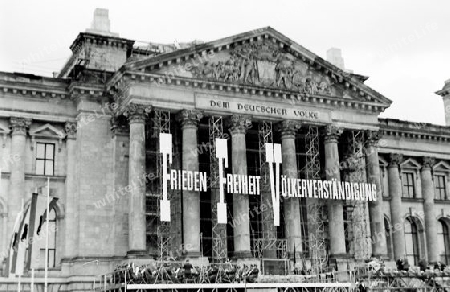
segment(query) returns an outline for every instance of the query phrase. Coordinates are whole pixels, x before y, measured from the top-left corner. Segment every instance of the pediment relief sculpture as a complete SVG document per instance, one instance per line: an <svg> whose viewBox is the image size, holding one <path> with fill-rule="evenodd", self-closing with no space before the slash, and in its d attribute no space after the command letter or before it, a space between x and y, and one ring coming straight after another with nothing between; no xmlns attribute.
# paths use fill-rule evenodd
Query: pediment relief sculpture
<svg viewBox="0 0 450 292"><path fill-rule="evenodd" d="M274 44L263 42L239 45L230 50L228 54L221 53L217 54L213 60L209 60L197 65L191 67L190 70L192 77L224 82L236 83L268 87L275 87L295 91L306 94L312 94L335 95L331 78L315 73L313 68L304 62L285 52L280 48Z"/></svg>

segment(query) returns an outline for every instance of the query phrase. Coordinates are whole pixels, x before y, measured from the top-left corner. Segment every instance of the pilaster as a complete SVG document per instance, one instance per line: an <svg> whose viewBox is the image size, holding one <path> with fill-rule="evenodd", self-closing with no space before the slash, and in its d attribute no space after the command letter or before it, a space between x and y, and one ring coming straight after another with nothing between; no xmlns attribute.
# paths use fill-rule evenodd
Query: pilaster
<svg viewBox="0 0 450 292"><path fill-rule="evenodd" d="M401 154L391 153L389 157L388 173L389 189L389 194L391 198L391 215L393 243L394 249L394 258L397 259L403 258L405 255L404 222L402 216L402 204L401 200L402 192L402 188L400 175L399 168L400 163L403 161L403 157Z"/></svg>
<svg viewBox="0 0 450 292"><path fill-rule="evenodd" d="M367 131L366 150L367 172L368 183L374 184L376 187L376 200L369 203L369 208L370 224L372 243L372 256L379 258L387 258L387 250L384 223L384 218L381 201L382 201L380 170L378 151L378 143L381 137L381 133L378 131Z"/></svg>
<svg viewBox="0 0 450 292"><path fill-rule="evenodd" d="M202 256L200 246L200 193L195 191L183 190L182 192L183 210L183 233L184 247L188 257L197 258ZM181 124L182 134L182 168L183 170L192 172L199 171L198 148L197 133L199 120L203 117L202 112L195 110L182 110L176 117L177 121Z"/></svg>
<svg viewBox="0 0 450 292"><path fill-rule="evenodd" d="M300 258L302 251L301 217L300 216L300 199L297 197L293 197L289 198L287 196L284 200L285 219L286 237L288 241L288 249L290 258ZM300 126L299 122L288 120L286 120L281 123L280 127L282 138L282 151L283 171L283 175L290 179L298 179L298 174L295 141L295 136Z"/></svg>
<svg viewBox="0 0 450 292"><path fill-rule="evenodd" d="M65 239L64 241L65 245L63 257L66 258L73 258L76 254L75 238L78 233L78 224L76 224L77 200L77 193L75 190L76 185L75 182L76 137L77 131L77 123L73 122L65 122L66 144L66 181L65 185L66 189L66 198L67 202L66 209L66 217L64 221L65 225L64 231L65 233Z"/></svg>
<svg viewBox="0 0 450 292"><path fill-rule="evenodd" d="M422 157L421 179L422 193L424 198L425 228L427 246L428 256L428 262L432 263L436 263L439 259L439 250L437 238L438 228L438 222L436 218L434 199L435 198L433 178L432 171L432 167L435 163L435 159L432 157Z"/></svg>
<svg viewBox="0 0 450 292"><path fill-rule="evenodd" d="M249 200L248 196L237 194L233 194L233 218L237 218L241 219L240 224L236 224L234 227L234 258L251 258L249 220ZM246 146L245 135L247 130L251 125L251 121L249 116L241 115L232 115L229 122L232 144L232 171L234 174L247 175L247 167Z"/></svg>
<svg viewBox="0 0 450 292"><path fill-rule="evenodd" d="M145 121L147 114L151 111L151 107L146 105L130 103L124 110L123 114L129 119L130 125L129 173L129 185L133 186L130 191L129 196L129 236L128 240L129 248L127 254L130 257L146 254L146 224L145 207L146 185L145 136Z"/></svg>
<svg viewBox="0 0 450 292"><path fill-rule="evenodd" d="M338 200L328 200L329 237L330 237L330 257L337 259L342 258L347 256L346 253L344 224L343 219L343 202ZM340 182L339 156L338 145L339 136L343 133L342 129L331 125L325 127L323 131L324 139L325 163L326 179L328 180L335 179Z"/></svg>
<svg viewBox="0 0 450 292"><path fill-rule="evenodd" d="M8 217L8 234L11 234L13 228L16 215L21 209L22 202L25 200L25 157L26 137L27 129L31 124L31 120L17 117L12 117L10 120L10 126L12 130L11 155L12 159L10 159L11 164L10 167L11 172L10 179L10 191L8 199L8 211L10 215Z"/></svg>

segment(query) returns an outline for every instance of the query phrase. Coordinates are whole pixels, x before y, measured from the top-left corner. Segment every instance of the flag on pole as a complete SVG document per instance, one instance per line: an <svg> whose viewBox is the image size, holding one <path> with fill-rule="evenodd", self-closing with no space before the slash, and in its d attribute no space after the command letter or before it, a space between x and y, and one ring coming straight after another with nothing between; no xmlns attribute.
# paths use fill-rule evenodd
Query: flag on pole
<svg viewBox="0 0 450 292"><path fill-rule="evenodd" d="M20 223L23 212L23 206L22 209L18 212L13 229L10 242L8 248L8 255L6 263L6 276L9 276L12 264L12 259L13 249L12 249L15 244L15 243L17 236Z"/></svg>
<svg viewBox="0 0 450 292"><path fill-rule="evenodd" d="M32 197L31 206L29 226L28 249L28 253L27 270L42 267L41 260L45 260L40 258L40 252L41 248L45 245L45 238L47 235L44 229L48 212L47 211L46 201L46 197L42 195L38 195L37 193L33 193ZM52 210L56 206L58 198L53 198L49 205L49 210Z"/></svg>
<svg viewBox="0 0 450 292"><path fill-rule="evenodd" d="M17 274L23 274L24 256L25 250L27 246L28 224L27 220L28 218L29 205L25 210L22 206L22 209L17 216L10 245L7 264L8 262L8 274L12 275Z"/></svg>

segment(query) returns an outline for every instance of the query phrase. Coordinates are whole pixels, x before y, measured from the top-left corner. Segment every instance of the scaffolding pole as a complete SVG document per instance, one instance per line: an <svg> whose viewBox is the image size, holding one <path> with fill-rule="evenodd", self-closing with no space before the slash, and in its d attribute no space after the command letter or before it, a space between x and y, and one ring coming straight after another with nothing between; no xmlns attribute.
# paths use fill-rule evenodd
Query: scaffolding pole
<svg viewBox="0 0 450 292"><path fill-rule="evenodd" d="M308 199L307 204L307 215L308 221L307 225L308 231L308 240L311 265L311 270L316 274L321 273L325 268L328 259L326 237L327 239L327 228L326 224L327 220L327 215L326 204L322 201L318 199ZM320 171L319 134L319 127L310 125L306 130L305 138L306 154L306 161L304 169L302 170L306 179L320 179Z"/></svg>
<svg viewBox="0 0 450 292"><path fill-rule="evenodd" d="M209 120L209 143L210 165L210 182L211 190L212 224L212 258L213 262L224 262L227 257L227 247L226 226L223 224L219 224L217 218L217 204L220 198L220 194L219 187L224 187L219 185L219 167L218 160L216 156L216 145L215 140L223 138L223 118L220 116L212 116Z"/></svg>
<svg viewBox="0 0 450 292"><path fill-rule="evenodd" d="M157 239L159 258L160 261L164 261L166 259L170 256L171 244L171 227L170 222L164 222L160 220L159 213L160 208L159 204L162 199L162 184L163 186L162 161L163 157L159 152L159 143L156 143L156 150L157 159L156 170L158 179L159 179L157 195L157 225ZM158 142L159 140L159 133L170 133L170 111L159 110L155 110L153 118L153 134L158 135ZM170 193L169 191L168 196L168 200L170 200Z"/></svg>
<svg viewBox="0 0 450 292"><path fill-rule="evenodd" d="M363 201L346 201L345 210L347 218L346 233L347 243L350 245L348 249L349 253L354 253L355 260L360 261L370 258L371 252L370 232L368 228L369 223L367 202ZM347 153L345 156L344 163L346 171L346 180L356 183L362 183L367 181L366 174L365 155L364 150L365 140L364 131L349 131L346 136Z"/></svg>

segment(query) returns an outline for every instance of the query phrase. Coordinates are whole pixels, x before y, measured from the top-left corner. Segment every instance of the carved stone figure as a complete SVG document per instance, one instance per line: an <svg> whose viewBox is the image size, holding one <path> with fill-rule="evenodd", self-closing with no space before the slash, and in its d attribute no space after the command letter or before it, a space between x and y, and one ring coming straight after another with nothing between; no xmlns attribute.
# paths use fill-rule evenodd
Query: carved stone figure
<svg viewBox="0 0 450 292"><path fill-rule="evenodd" d="M239 83L287 89L307 94L318 94L331 95L332 91L327 77L314 75L308 64L301 62L275 44L268 42L262 41L257 43L239 45L230 50L229 57L215 61L205 62L197 66L193 66L191 70L192 75L196 78L203 78L222 82Z"/></svg>

